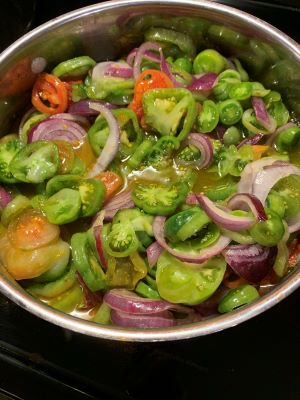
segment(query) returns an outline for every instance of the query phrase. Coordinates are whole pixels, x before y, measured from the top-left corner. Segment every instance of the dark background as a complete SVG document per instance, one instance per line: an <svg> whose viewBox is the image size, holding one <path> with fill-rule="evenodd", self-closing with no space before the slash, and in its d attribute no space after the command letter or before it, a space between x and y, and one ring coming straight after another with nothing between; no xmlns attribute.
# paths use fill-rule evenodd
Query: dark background
<svg viewBox="0 0 300 400"><path fill-rule="evenodd" d="M25 311L0 295L0 399L76 399L102 399L151 400L161 399L184 400L212 399L291 400L300 400L300 290L263 314L236 327L209 336L177 342L157 343L124 343L91 338L70 332L41 320ZM65 12L96 2L75 0L54 1L14 0L1 4L0 45L2 49L30 28ZM224 1L220 3L236 6L273 24L300 42L300 0L264 2L260 1Z"/></svg>

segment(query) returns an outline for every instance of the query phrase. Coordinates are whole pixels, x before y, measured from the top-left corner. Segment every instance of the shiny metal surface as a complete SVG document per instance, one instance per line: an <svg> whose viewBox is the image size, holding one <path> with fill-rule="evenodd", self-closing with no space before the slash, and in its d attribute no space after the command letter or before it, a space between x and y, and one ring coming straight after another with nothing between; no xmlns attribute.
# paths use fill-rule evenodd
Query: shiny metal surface
<svg viewBox="0 0 300 400"><path fill-rule="evenodd" d="M267 86L277 88L284 94L285 100L294 111L300 117L300 46L284 34L263 21L235 9L209 1L149 0L138 0L126 1L122 0L103 3L72 12L50 21L29 33L17 41L0 55L0 135L6 134L16 119L36 74L32 70L32 62L38 57L44 57L49 67L64 59L78 55L89 54L98 61L118 57L142 41L142 33L150 23L159 26L175 26L186 30L186 23L182 21L181 16L190 17L192 21L198 20L197 40L199 48L210 45L220 49L226 54L238 56L251 72L254 78L264 82ZM29 296L2 268L0 272L0 291L26 310L46 320L68 329L88 335L108 339L130 341L156 341L179 340L213 333L239 324L265 311L282 300L300 286L300 272L298 268L265 296L250 305L226 315L219 316L189 325L165 329L148 330L126 329L110 326L103 326L67 315L50 308ZM219 35L214 35L212 26L218 26ZM229 46L225 39L229 33L231 38Z"/></svg>

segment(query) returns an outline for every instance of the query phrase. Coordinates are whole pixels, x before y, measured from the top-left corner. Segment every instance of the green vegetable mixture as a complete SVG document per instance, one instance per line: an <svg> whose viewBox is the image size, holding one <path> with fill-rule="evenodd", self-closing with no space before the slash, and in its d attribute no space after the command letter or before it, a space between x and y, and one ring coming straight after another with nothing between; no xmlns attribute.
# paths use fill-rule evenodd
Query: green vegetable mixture
<svg viewBox="0 0 300 400"><path fill-rule="evenodd" d="M32 90L32 102L19 127L19 133L5 136L0 140L0 204L1 211L0 260L10 274L33 296L54 308L99 323L144 328L159 328L198 321L209 316L231 312L256 300L292 270L297 258L297 234L300 227L300 170L298 166L300 128L279 93L250 78L240 58L229 58L215 49L202 47L190 33L152 26L145 30L143 43L116 61L97 61L85 55L61 62L50 71L39 74ZM211 36L218 35L211 26Z"/></svg>

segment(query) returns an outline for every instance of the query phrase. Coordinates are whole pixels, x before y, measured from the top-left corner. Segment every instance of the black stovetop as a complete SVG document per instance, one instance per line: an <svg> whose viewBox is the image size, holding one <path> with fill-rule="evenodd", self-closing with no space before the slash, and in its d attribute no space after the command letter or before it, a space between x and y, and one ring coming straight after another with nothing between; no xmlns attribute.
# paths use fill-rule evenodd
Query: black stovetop
<svg viewBox="0 0 300 400"><path fill-rule="evenodd" d="M161 343L124 343L92 338L70 332L41 320L22 309L0 295L0 399L62 399L71 400L75 399L173 400L224 399L261 400L300 400L299 364L300 356L300 291L298 290L275 307L261 315L236 327L209 336L177 342ZM270 22L300 42L300 31L298 27L300 16L300 0L278 0L271 4L261 1L225 0L219 2L235 6ZM96 3L92 1L37 1L33 27L57 15L82 6Z"/></svg>

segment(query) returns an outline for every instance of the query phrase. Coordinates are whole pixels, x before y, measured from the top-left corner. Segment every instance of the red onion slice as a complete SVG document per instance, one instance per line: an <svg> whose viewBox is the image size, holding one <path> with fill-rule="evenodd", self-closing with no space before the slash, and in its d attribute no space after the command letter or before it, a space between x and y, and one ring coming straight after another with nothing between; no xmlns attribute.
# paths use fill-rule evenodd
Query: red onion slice
<svg viewBox="0 0 300 400"><path fill-rule="evenodd" d="M223 124L218 124L216 128L215 129L216 134L218 139L223 143L224 143L223 138L225 133L228 128L222 125Z"/></svg>
<svg viewBox="0 0 300 400"><path fill-rule="evenodd" d="M196 133L191 133L188 137L182 144L184 146L192 145L196 147L200 152L201 156L200 155L200 159L195 162L197 164L198 168L206 168L212 163L213 159L213 146L211 140L207 135ZM179 160L177 161L180 165L185 163Z"/></svg>
<svg viewBox="0 0 300 400"><path fill-rule="evenodd" d="M103 61L105 62L100 62L95 65L92 70L92 75L91 73L92 80L96 80L95 81L102 79L105 75L106 70L110 67L113 62L111 61Z"/></svg>
<svg viewBox="0 0 300 400"><path fill-rule="evenodd" d="M133 74L133 70L131 66L126 62L121 62L107 61L105 62L101 62L95 65L92 71L92 79L97 81L105 77L105 76L109 76L123 78L125 79L132 78Z"/></svg>
<svg viewBox="0 0 300 400"><path fill-rule="evenodd" d="M154 42L144 42L138 49L135 56L133 66L133 73L134 79L137 79L141 72L141 64L143 59L145 55L149 50L159 52L161 55L161 46L158 44Z"/></svg>
<svg viewBox="0 0 300 400"><path fill-rule="evenodd" d="M98 215L95 221L92 226L94 238L95 238L96 247L101 266L105 269L107 269L108 265L104 250L104 248L102 240L102 234L103 222L105 213L102 209Z"/></svg>
<svg viewBox="0 0 300 400"><path fill-rule="evenodd" d="M170 303L164 300L160 300L144 298L139 296L134 292L124 289L112 289L104 295L103 301L114 311L122 314L124 318L128 318L130 320L140 320L133 317L141 317L143 321L150 320L153 318L169 316L174 321L173 315L168 311L173 311L186 317L178 318L174 324L179 324L192 322L200 318L196 315L194 309L189 307Z"/></svg>
<svg viewBox="0 0 300 400"><path fill-rule="evenodd" d="M274 118L270 116L267 110L264 102L262 98L254 96L252 98L252 104L256 117L257 120L268 132L273 133L276 129L276 122Z"/></svg>
<svg viewBox="0 0 300 400"><path fill-rule="evenodd" d="M0 186L0 210L4 209L12 200L13 198L12 194L6 190L3 186Z"/></svg>
<svg viewBox="0 0 300 400"><path fill-rule="evenodd" d="M171 68L169 64L165 59L161 50L161 60L160 64L162 72L164 72L168 77L171 81L173 83L174 87L184 87L185 85L181 82L178 81L173 74L171 70Z"/></svg>
<svg viewBox="0 0 300 400"><path fill-rule="evenodd" d="M264 206L265 201L270 191L275 184L280 180L288 176L292 175L296 175L300 176L300 169L293 165L284 163L279 165L275 164L264 168L256 174L255 181L254 179L252 193L261 201Z"/></svg>
<svg viewBox="0 0 300 400"><path fill-rule="evenodd" d="M76 275L76 277L82 290L83 294L84 304L83 308L88 309L90 309L94 307L102 301L102 297L100 293L101 292L93 292L88 288L83 279L80 273L77 270Z"/></svg>
<svg viewBox="0 0 300 400"><path fill-rule="evenodd" d="M101 152L95 164L89 172L88 177L92 178L104 171L117 154L119 148L120 138L120 129L117 120L109 109L102 105L97 103L91 103L90 108L99 111L106 120L108 124L109 131L109 135L104 147Z"/></svg>
<svg viewBox="0 0 300 400"><path fill-rule="evenodd" d="M160 63L161 59L161 57L155 54L150 51L145 51L143 58L147 59L154 62ZM126 60L127 64L131 66L132 67L134 63L134 60L136 56L138 49L139 48L134 48L128 55Z"/></svg>
<svg viewBox="0 0 300 400"><path fill-rule="evenodd" d="M87 118L83 116L79 115L75 115L68 113L60 113L58 114L52 115L47 119L59 119L71 121L81 124L81 125L89 127L90 125L90 124Z"/></svg>
<svg viewBox="0 0 300 400"><path fill-rule="evenodd" d="M199 264L203 263L212 257L219 254L227 247L231 240L231 239L221 235L217 241L211 246L203 249L196 254L193 254L188 252L184 252L174 249L166 243L164 236L164 228L166 217L160 216L154 217L153 226L153 232L156 240L159 244L162 247L171 254L179 259L188 263ZM193 264L187 265L192 268Z"/></svg>
<svg viewBox="0 0 300 400"><path fill-rule="evenodd" d="M149 246L148 247L146 251L147 253L147 258L150 269L151 268L155 266L159 257L163 250L163 248L157 243L159 242L154 242Z"/></svg>
<svg viewBox="0 0 300 400"><path fill-rule="evenodd" d="M118 326L127 327L131 327L144 329L157 328L165 328L177 325L176 324L176 321L171 313L167 311L151 315L147 315L139 314L140 315L131 314L115 310L111 310L111 319L114 324Z"/></svg>
<svg viewBox="0 0 300 400"><path fill-rule="evenodd" d="M276 257L277 249L276 247L264 247L257 244L251 245L232 245L227 247L223 252L226 261L236 274L248 281L252 283L258 283L266 276L273 266Z"/></svg>
<svg viewBox="0 0 300 400"><path fill-rule="evenodd" d="M207 91L211 90L214 86L218 78L218 75L214 73L211 72L199 75L195 75L193 76L193 80L192 82L187 88L192 91Z"/></svg>
<svg viewBox="0 0 300 400"><path fill-rule="evenodd" d="M229 208L233 210L240 209L244 209L243 205L246 205L248 209L250 209L254 216L256 220L260 221L264 221L267 220L267 216L264 209L263 205L259 199L255 196L247 193L239 193L234 195L233 195L229 200L227 204Z"/></svg>
<svg viewBox="0 0 300 400"><path fill-rule="evenodd" d="M133 70L131 66L126 62L112 62L108 67L105 72L105 75L108 76L118 77L126 79L129 79L133 77Z"/></svg>
<svg viewBox="0 0 300 400"><path fill-rule="evenodd" d="M237 149L241 148L244 145L251 144L249 145L254 145L258 143L264 136L264 134L263 133L259 133L247 138L246 138L240 142L237 146Z"/></svg>
<svg viewBox="0 0 300 400"><path fill-rule="evenodd" d="M52 117L42 121L33 127L28 136L28 143L40 140L63 140L71 142L76 141L82 142L86 135L86 131L78 123L68 119L64 119L59 117L57 118Z"/></svg>
<svg viewBox="0 0 300 400"><path fill-rule="evenodd" d="M206 213L215 223L223 228L233 231L239 231L248 229L256 221L252 217L244 216L237 216L233 215L226 211L225 211L213 203L209 198L205 196L200 194L201 195L196 195L198 202L202 208Z"/></svg>
<svg viewBox="0 0 300 400"><path fill-rule="evenodd" d="M68 113L69 113L73 115L80 115L91 116L98 115L98 111L90 108L90 104L92 103L96 104L100 104L104 106L109 109L114 109L118 107L108 102L103 101L99 100L88 100L84 99L86 100L81 100L77 102L72 103L68 109Z"/></svg>
<svg viewBox="0 0 300 400"><path fill-rule="evenodd" d="M135 206L131 196L131 192L130 190L126 190L114 196L109 202L104 205L103 209L105 212L104 220L107 221L111 221L118 210L128 208L134 208Z"/></svg>
<svg viewBox="0 0 300 400"><path fill-rule="evenodd" d="M170 309L174 309L178 308L178 306L168 302L164 300L151 299L145 298L139 296L135 293L126 289L112 289L104 295L103 301L111 308L123 312L133 314L153 314L165 311ZM186 307L179 306L179 310Z"/></svg>
<svg viewBox="0 0 300 400"><path fill-rule="evenodd" d="M286 218L286 222L288 225L288 231L290 234L294 232L296 232L300 230L300 213L299 213L294 216L290 218Z"/></svg>
<svg viewBox="0 0 300 400"><path fill-rule="evenodd" d="M252 187L255 177L259 170L266 166L271 165L276 162L278 161L278 159L274 157L264 157L264 158L254 161L246 165L246 166L243 171L242 171L240 180L237 187L237 192L240 193L252 193Z"/></svg>
<svg viewBox="0 0 300 400"><path fill-rule="evenodd" d="M126 60L127 64L131 66L132 67L133 67L135 56L136 58L136 55L138 48L133 48L129 53L127 56Z"/></svg>

